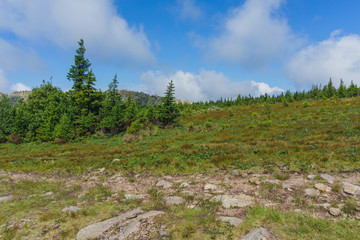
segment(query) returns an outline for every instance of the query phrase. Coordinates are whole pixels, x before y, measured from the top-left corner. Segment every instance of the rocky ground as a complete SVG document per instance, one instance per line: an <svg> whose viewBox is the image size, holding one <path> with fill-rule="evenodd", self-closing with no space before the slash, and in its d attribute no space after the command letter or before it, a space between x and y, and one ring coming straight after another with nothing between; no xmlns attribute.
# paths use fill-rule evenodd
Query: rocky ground
<svg viewBox="0 0 360 240"><path fill-rule="evenodd" d="M74 214L87 208L89 201L81 201L82 197L91 187L100 185L107 188L112 193L108 197L94 200L100 202L113 202L119 205L119 198L139 203L137 207L123 211L117 215L106 219L100 218L96 221L89 222L79 230L75 236L68 236L69 239L171 239L169 225L161 221L170 212L165 206L180 206L185 209L195 209L200 208L203 200L218 203L219 207L214 212L217 222L222 222L233 228L239 227L246 216L248 208L254 206L263 206L277 209L287 212L295 212L333 221L338 221L342 219L360 219L360 173L324 174L301 174L297 173L255 174L248 172L240 173L236 170L228 171L219 171L211 175L201 174L166 176L158 176L143 174L108 174L104 168L87 174L66 176L38 174L32 173L0 172L1 184L12 184L25 180L31 181L35 184L40 181L57 182L61 179L65 179L63 188L70 188L75 185L81 186L81 191L77 193L79 201L70 206L60 207L63 213ZM238 239L279 239L267 226L260 226L249 231ZM26 219L16 220L8 215L6 221L0 226L0 230L15 228L27 221L32 221L30 216ZM9 195L0 195L0 205L12 201L11 191ZM23 239L42 239L40 235L33 234ZM49 192L43 192L42 197L50 197L55 193ZM159 200L162 204L150 204ZM23 197L30 198L35 197L30 195Z"/></svg>

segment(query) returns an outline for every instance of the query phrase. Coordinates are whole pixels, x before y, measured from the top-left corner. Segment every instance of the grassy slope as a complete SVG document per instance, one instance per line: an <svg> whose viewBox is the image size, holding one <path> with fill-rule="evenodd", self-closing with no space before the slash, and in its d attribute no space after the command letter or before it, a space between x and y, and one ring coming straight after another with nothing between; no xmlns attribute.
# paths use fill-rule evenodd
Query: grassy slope
<svg viewBox="0 0 360 240"><path fill-rule="evenodd" d="M305 107L303 102L293 103L287 108L281 104L271 105L271 127L265 113L266 109L263 105L256 105L209 112L196 112L184 117L181 121L182 126L173 130L164 130L152 131L152 136L147 136L151 131L144 131L139 135L146 135L141 140L128 143L124 142L120 136L112 138L90 139L63 145L57 145L50 143L35 143L18 145L6 144L0 145L0 169L10 170L81 173L86 171L90 168L97 168L106 167L108 171L130 170L141 171L146 169L152 172L169 173L211 171L220 168L237 168L241 170L264 171L272 171L285 164L289 170L300 171L352 171L360 168L360 98L308 102L311 106ZM119 158L120 162L111 162L115 158Z"/></svg>
<svg viewBox="0 0 360 240"><path fill-rule="evenodd" d="M270 117L272 123L269 127L264 105L259 105L208 112L197 112L180 120L182 126L173 130L158 130L140 140L129 143L124 142L121 136L105 139L93 139L62 145L47 143L35 143L18 145L6 144L0 145L0 169L6 170L48 172L80 173L103 167L110 172L129 170L141 172L145 169L154 173L173 173L206 171L210 172L220 168L237 168L241 170L262 171L277 171L280 166L287 165L289 171L353 171L360 168L359 154L360 150L360 97L333 101L317 101L309 102L311 106L305 108L303 103L293 103L287 108L281 104L273 105ZM116 203L108 202L101 204L91 199L106 199L111 193L105 188L98 186L88 190L86 194L77 199L82 190L78 185L64 190L64 182L40 182L34 183L30 181L10 182L4 179L0 183L0 196L9 194L15 197L12 201L0 204L0 226L11 219L16 220L29 216L37 222L27 223L20 229L4 229L1 233L5 239L21 238L25 236L32 236L34 227L41 229L42 235L51 238L67 239L73 237L80 228L89 222L107 218L127 209L135 207L141 203L120 200ZM358 222L350 220L331 221L293 213L285 213L271 208L257 207L249 209L244 222L239 228L233 228L215 221L215 213L218 206L206 201L199 210L185 209L181 206L167 209L168 214L163 220L169 228L173 239L195 238L210 239L235 239L255 227L266 226L281 239L357 239L360 228ZM63 207L75 204L78 200L87 202L87 209L76 214L69 215L60 211ZM154 195L152 201L143 207L149 209L157 208L163 203ZM55 193L51 198L40 195L49 191ZM56 227L60 223L62 231L57 233ZM119 162L113 162L113 158L120 158ZM38 194L31 198L25 196L31 194ZM142 135L148 135L149 131L144 131Z"/></svg>

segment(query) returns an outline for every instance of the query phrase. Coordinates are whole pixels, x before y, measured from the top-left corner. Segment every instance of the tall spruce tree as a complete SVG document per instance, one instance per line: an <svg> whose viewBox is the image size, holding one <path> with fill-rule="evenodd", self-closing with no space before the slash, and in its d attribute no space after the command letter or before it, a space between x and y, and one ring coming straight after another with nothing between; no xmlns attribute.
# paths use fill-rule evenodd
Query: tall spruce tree
<svg viewBox="0 0 360 240"><path fill-rule="evenodd" d="M180 114L180 112L175 102L174 91L175 93L175 89L172 79L169 84L165 93L165 98L164 96L162 100L163 102L160 109L160 115L159 117L161 122L165 125L169 125L175 123L178 118Z"/></svg>
<svg viewBox="0 0 360 240"><path fill-rule="evenodd" d="M69 91L69 95L73 106L72 108L77 114L70 114L70 116L74 116L75 129L77 130L77 134L82 135L88 132L93 132L96 128L97 121L102 98L102 93L96 90L94 86L96 81L95 76L90 68L91 64L89 60L85 56L86 48L85 48L83 39L80 39L79 43L79 48L76 50L75 61L74 65L72 65L67 76L68 80L73 81L73 85L72 90Z"/></svg>

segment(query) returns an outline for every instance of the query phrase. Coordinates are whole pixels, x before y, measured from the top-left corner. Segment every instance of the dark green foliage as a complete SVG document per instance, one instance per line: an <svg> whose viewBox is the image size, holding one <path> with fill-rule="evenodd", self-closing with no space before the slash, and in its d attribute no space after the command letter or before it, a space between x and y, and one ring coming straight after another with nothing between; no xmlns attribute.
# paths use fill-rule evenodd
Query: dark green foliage
<svg viewBox="0 0 360 240"><path fill-rule="evenodd" d="M69 91L69 96L71 100L72 108L77 114L74 114L74 120L75 128L77 135L81 136L89 133L93 133L96 129L97 122L97 118L101 105L102 97L103 97L101 92L96 90L94 86L96 81L95 76L90 68L91 64L88 59L85 58L85 53L86 49L84 45L84 41L81 39L78 43L79 47L76 51L75 60L75 64L71 66L67 78L71 81L73 81L73 85L72 90Z"/></svg>
<svg viewBox="0 0 360 240"><path fill-rule="evenodd" d="M12 108L11 103L9 99L6 95L2 95L1 97L0 95L0 142L2 142L6 141L6 137L11 134L12 130L13 130L12 113Z"/></svg>
<svg viewBox="0 0 360 240"><path fill-rule="evenodd" d="M138 119L131 123L131 125L127 128L126 132L129 134L133 134L137 132L145 126L139 122L141 121Z"/></svg>
<svg viewBox="0 0 360 240"><path fill-rule="evenodd" d="M176 103L175 104L175 99L174 94L175 88L172 80L171 80L168 86L163 99L163 104L161 105L159 117L160 117L160 121L165 125L174 124L180 115L179 109Z"/></svg>
<svg viewBox="0 0 360 240"><path fill-rule="evenodd" d="M54 134L55 137L66 141L70 140L72 138L72 134L74 130L73 124L72 124L70 119L66 113L64 114L63 114L58 125L55 127Z"/></svg>
<svg viewBox="0 0 360 240"><path fill-rule="evenodd" d="M125 114L125 105L121 98L121 97L118 91L118 85L117 76L116 74L113 80L109 85L109 89L105 92L105 98L102 104L102 108L100 109L100 113L101 119L100 126L103 132L106 133L110 132L112 136L113 135L119 132L124 120Z"/></svg>

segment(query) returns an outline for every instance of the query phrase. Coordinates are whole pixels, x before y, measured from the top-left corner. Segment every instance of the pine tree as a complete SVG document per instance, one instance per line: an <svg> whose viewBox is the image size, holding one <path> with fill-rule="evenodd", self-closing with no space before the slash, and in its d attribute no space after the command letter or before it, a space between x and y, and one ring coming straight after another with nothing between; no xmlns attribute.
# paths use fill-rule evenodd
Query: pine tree
<svg viewBox="0 0 360 240"><path fill-rule="evenodd" d="M86 48L85 48L83 39L80 39L79 43L78 41L79 47L76 51L75 60L75 64L71 66L69 73L67 75L68 80L73 81L73 85L72 89L75 91L82 91L83 89L84 82L86 81L87 76L89 73L89 69L91 65L91 64L88 59L85 58L85 54Z"/></svg>
<svg viewBox="0 0 360 240"><path fill-rule="evenodd" d="M163 102L160 111L160 121L165 125L169 125L175 123L178 118L180 115L180 113L176 103L175 104L175 100L174 93L175 89L172 79L169 84L165 93L165 97L163 97Z"/></svg>
<svg viewBox="0 0 360 240"><path fill-rule="evenodd" d="M85 54L86 48L85 49L83 38L78 43L79 47L76 51L75 59L75 63L71 67L67 76L68 80L73 81L73 85L72 90L69 91L69 95L71 100L72 108L76 113L73 120L75 124L75 128L78 135L83 135L89 132L94 132L98 121L98 116L101 103L103 97L101 92L96 90L94 86L96 81L95 75L90 68L91 64L89 60L85 58Z"/></svg>
<svg viewBox="0 0 360 240"><path fill-rule="evenodd" d="M101 119L100 125L102 130L104 133L109 132L113 135L119 131L120 126L124 120L125 110L125 105L121 98L121 97L118 91L118 86L117 75L115 75L113 80L109 85L109 89L106 91L105 98L102 103L102 107L100 111Z"/></svg>
<svg viewBox="0 0 360 240"><path fill-rule="evenodd" d="M341 79L339 88L338 89L337 93L338 97L342 98L347 97L348 93L347 95L347 89L345 85L344 84L343 80Z"/></svg>

